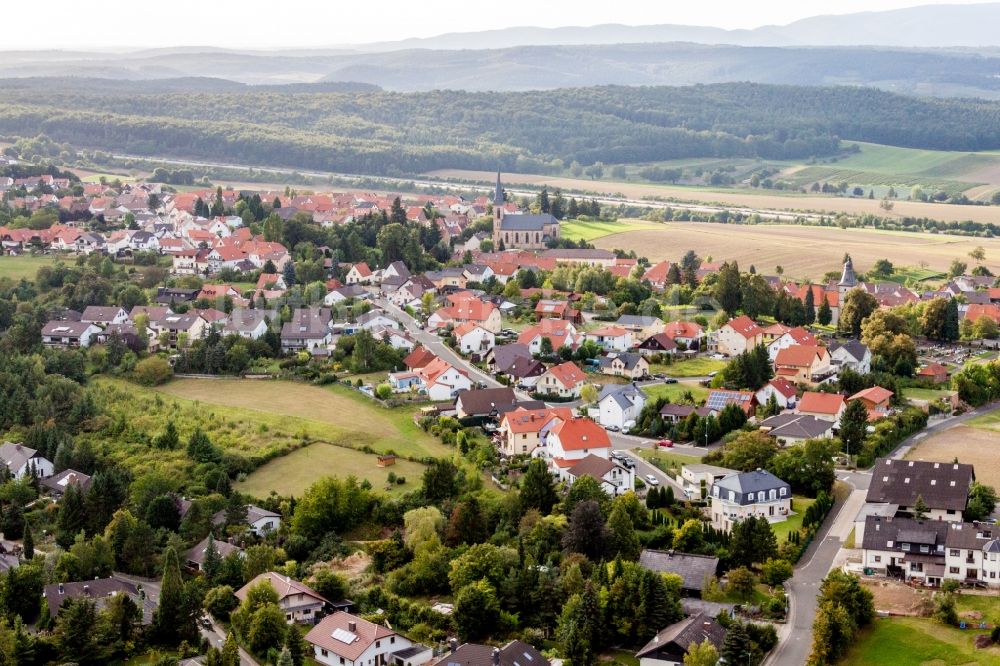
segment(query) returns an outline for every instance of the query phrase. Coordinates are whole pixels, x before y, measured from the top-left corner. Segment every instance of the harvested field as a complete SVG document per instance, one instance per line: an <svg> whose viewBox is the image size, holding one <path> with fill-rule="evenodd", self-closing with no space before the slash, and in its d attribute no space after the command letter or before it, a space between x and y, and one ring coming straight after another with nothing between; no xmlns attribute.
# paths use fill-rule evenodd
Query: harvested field
<svg viewBox="0 0 1000 666"><path fill-rule="evenodd" d="M522 184L611 195L618 194L634 199L653 197L696 203L717 204L761 210L790 210L811 212L885 215L879 200L798 194L790 192L783 194L731 189L629 183L512 173L503 175L512 188ZM916 201L896 201L892 214L901 217L924 217L946 221L971 221L1000 223L1000 206L969 206L928 203ZM496 173L455 169L429 171L428 176L444 178L457 178L482 181L487 184L495 181Z"/></svg>
<svg viewBox="0 0 1000 666"><path fill-rule="evenodd" d="M977 480L987 485L1000 487L1000 434L996 430L962 425L934 435L920 442L907 453L906 459L950 462L957 458L960 462L974 465Z"/></svg>
<svg viewBox="0 0 1000 666"><path fill-rule="evenodd" d="M659 229L627 231L598 238L591 242L598 248L633 250L653 261L679 259L687 249L693 249L702 257L710 256L717 261L736 259L744 269L754 264L760 272L769 274L780 264L789 277L819 279L826 271L840 271L843 253L850 253L858 271L868 270L879 259L886 258L899 266L916 266L925 261L930 269L946 271L954 258L968 259L968 252L979 245L985 248L987 258L985 265L995 273L1000 269L1000 239L992 239L861 229L846 229L792 225L746 225L688 222L663 223Z"/></svg>

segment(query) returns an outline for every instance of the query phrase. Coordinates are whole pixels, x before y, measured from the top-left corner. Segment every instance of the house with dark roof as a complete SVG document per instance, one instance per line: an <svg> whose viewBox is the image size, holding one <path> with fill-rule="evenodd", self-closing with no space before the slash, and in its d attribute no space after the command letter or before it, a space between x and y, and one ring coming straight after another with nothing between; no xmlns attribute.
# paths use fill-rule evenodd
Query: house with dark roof
<svg viewBox="0 0 1000 666"><path fill-rule="evenodd" d="M0 464L5 466L12 479L21 479L28 475L33 475L41 479L54 475L54 465L36 450L20 443L4 442L0 447Z"/></svg>
<svg viewBox="0 0 1000 666"><path fill-rule="evenodd" d="M87 348L101 331L100 327L93 324L80 321L55 320L47 322L42 328L41 333L42 344L47 347L73 349L71 348Z"/></svg>
<svg viewBox="0 0 1000 666"><path fill-rule="evenodd" d="M332 332L330 325L332 317L329 308L301 308L294 311L292 320L283 324L280 335L282 352L288 353L305 350L309 351L329 345L332 340Z"/></svg>
<svg viewBox="0 0 1000 666"><path fill-rule="evenodd" d="M969 492L975 477L973 466L969 464L878 458L872 469L872 477L866 498L867 504L887 504L895 507L895 515L912 515L917 498L921 497L928 510L926 517L931 520L960 522L968 501Z"/></svg>
<svg viewBox="0 0 1000 666"><path fill-rule="evenodd" d="M712 414L712 410L706 407L697 407L683 404L665 403L660 411L660 415L666 422L675 424L689 417L691 413L696 413L701 419Z"/></svg>
<svg viewBox="0 0 1000 666"><path fill-rule="evenodd" d="M514 640L501 647L478 644L466 643L459 646L456 639L452 639L449 643L449 650L433 662L431 666L550 666L550 662L535 648L519 640Z"/></svg>
<svg viewBox="0 0 1000 666"><path fill-rule="evenodd" d="M772 523L785 521L791 512L792 493L790 485L766 470L757 469L753 471L733 473L716 482L711 489L711 515L713 527L726 531L730 530L734 524L750 517L763 517Z"/></svg>
<svg viewBox="0 0 1000 666"><path fill-rule="evenodd" d="M659 573L669 573L681 576L682 580L682 590L687 594L698 596L704 588L707 580L716 575L719 562L719 557L682 553L671 550L666 551L643 549L640 555L639 564L646 569Z"/></svg>
<svg viewBox="0 0 1000 666"><path fill-rule="evenodd" d="M202 571L207 554L209 550L209 537L206 537L187 552L186 557L186 565L191 569L195 571ZM225 558L235 553L243 557L245 551L240 547L223 540L219 540L213 539L212 547L220 560Z"/></svg>
<svg viewBox="0 0 1000 666"><path fill-rule="evenodd" d="M647 401L647 394L637 385L633 383L624 385L609 384L603 387L598 397L599 421L603 427L613 426L622 429L629 425L634 425Z"/></svg>
<svg viewBox="0 0 1000 666"><path fill-rule="evenodd" d="M614 497L625 493L634 490L635 482L634 469L624 465L614 458L606 458L591 454L565 468L558 467L559 479L571 485L580 478L587 476L595 480L606 493Z"/></svg>
<svg viewBox="0 0 1000 666"><path fill-rule="evenodd" d="M517 404L517 399L512 388L506 387L496 388L469 390L459 393L455 403L456 414L458 418L475 417L495 417L499 415L498 407Z"/></svg>
<svg viewBox="0 0 1000 666"><path fill-rule="evenodd" d="M91 600L99 611L103 610L107 603L117 595L123 594L131 598L142 613L142 625L150 625L157 604L154 599L147 595L140 585L113 575L111 577L75 582L62 582L46 585L43 590L44 601L47 605L50 617L55 618L63 604L69 599Z"/></svg>
<svg viewBox="0 0 1000 666"><path fill-rule="evenodd" d="M506 375L518 385L528 387L533 386L539 376L545 373L546 368L542 362L534 358L527 344L517 343L495 346L486 354L485 361L486 367L489 372L498 375Z"/></svg>
<svg viewBox="0 0 1000 666"><path fill-rule="evenodd" d="M760 424L760 429L767 434L777 439L780 444L789 444L801 442L809 439L822 438L828 439L833 437L833 422L812 416L787 412L764 419Z"/></svg>
<svg viewBox="0 0 1000 666"><path fill-rule="evenodd" d="M955 580L964 584L1000 587L1000 527L986 523L969 523L870 515L866 519L861 541L863 566L877 574L900 578L908 582L938 587L945 580Z"/></svg>
<svg viewBox="0 0 1000 666"><path fill-rule="evenodd" d="M306 634L305 639L313 648L312 659L325 666L384 666L395 663L394 655L412 648L416 645L412 641L381 624L376 624L345 612L336 612L325 617ZM429 648L426 657L431 657Z"/></svg>
<svg viewBox="0 0 1000 666"><path fill-rule="evenodd" d="M39 485L46 489L54 497L58 498L65 494L67 488L72 486L82 493L86 493L89 489L91 484L91 476L71 469L66 469L59 473L49 477L40 479Z"/></svg>
<svg viewBox="0 0 1000 666"><path fill-rule="evenodd" d="M600 373L607 375L625 377L635 380L649 376L649 363L644 357L638 354L629 352L620 352L597 358Z"/></svg>
<svg viewBox="0 0 1000 666"><path fill-rule="evenodd" d="M640 666L683 666L685 656L691 647L709 641L720 653L727 632L712 616L699 612L665 628L659 632L642 648L636 654Z"/></svg>
<svg viewBox="0 0 1000 666"><path fill-rule="evenodd" d="M868 374L871 370L871 353L867 346L857 340L852 339L844 342L832 342L828 348L831 359L831 365L836 369L849 369L860 374Z"/></svg>
<svg viewBox="0 0 1000 666"><path fill-rule="evenodd" d="M281 517L278 513L264 509L250 503L246 508L247 524L250 532L262 537L272 532L276 532L280 528ZM213 525L220 526L225 524L226 520L226 510L221 510L213 515Z"/></svg>
<svg viewBox="0 0 1000 666"><path fill-rule="evenodd" d="M657 333L643 339L636 348L637 352L644 355L661 354L676 354L679 345L665 333Z"/></svg>
<svg viewBox="0 0 1000 666"><path fill-rule="evenodd" d="M523 214L510 211L506 202L499 172L498 171L493 200L493 244L496 249L513 249L540 250L545 248L547 243L559 237L559 221L550 214Z"/></svg>

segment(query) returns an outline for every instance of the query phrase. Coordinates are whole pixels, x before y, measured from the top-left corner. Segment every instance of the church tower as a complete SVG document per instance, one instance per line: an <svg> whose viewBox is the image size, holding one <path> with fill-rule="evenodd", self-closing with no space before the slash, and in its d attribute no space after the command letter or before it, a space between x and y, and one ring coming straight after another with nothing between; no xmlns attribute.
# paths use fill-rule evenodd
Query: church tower
<svg viewBox="0 0 1000 666"><path fill-rule="evenodd" d="M859 285L855 274L851 257L848 255L843 267L843 270L841 278L837 285L838 291L842 295Z"/></svg>
<svg viewBox="0 0 1000 666"><path fill-rule="evenodd" d="M499 248L501 227L504 214L504 204L505 204L503 188L501 182L500 171L498 170L493 201L493 242L495 250Z"/></svg>

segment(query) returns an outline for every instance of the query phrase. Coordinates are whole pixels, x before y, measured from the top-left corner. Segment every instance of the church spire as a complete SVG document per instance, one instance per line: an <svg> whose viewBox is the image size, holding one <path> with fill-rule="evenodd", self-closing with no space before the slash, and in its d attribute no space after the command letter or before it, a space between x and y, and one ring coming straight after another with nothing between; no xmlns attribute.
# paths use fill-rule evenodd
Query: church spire
<svg viewBox="0 0 1000 666"><path fill-rule="evenodd" d="M497 176L494 196L493 203L494 207L502 207L504 204L504 193L501 181L500 171L498 169Z"/></svg>
<svg viewBox="0 0 1000 666"><path fill-rule="evenodd" d="M837 286L844 287L853 287L857 285L857 279L855 274L851 257L848 255L844 264L841 279Z"/></svg>

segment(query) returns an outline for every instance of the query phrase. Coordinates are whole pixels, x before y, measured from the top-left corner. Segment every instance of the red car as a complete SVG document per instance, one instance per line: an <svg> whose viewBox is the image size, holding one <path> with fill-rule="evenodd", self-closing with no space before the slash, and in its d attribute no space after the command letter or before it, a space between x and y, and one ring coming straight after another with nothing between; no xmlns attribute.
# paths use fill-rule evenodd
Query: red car
<svg viewBox="0 0 1000 666"><path fill-rule="evenodd" d="M667 439L665 440L660 440L657 445L659 447L668 448L673 447L674 443L673 444L672 440Z"/></svg>

